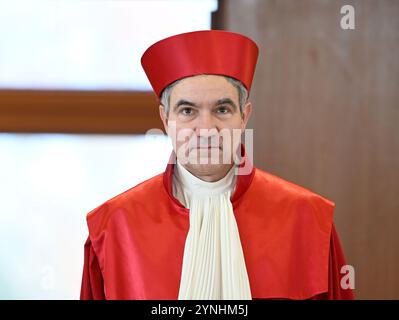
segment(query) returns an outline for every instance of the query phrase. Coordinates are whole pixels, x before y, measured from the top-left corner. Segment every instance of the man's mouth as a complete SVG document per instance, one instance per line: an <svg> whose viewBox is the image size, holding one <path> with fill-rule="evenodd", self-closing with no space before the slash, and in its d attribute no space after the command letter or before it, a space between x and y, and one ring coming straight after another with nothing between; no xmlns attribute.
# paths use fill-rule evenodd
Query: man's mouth
<svg viewBox="0 0 399 320"><path fill-rule="evenodd" d="M206 147L197 147L193 149L222 149L218 146L210 146Z"/></svg>

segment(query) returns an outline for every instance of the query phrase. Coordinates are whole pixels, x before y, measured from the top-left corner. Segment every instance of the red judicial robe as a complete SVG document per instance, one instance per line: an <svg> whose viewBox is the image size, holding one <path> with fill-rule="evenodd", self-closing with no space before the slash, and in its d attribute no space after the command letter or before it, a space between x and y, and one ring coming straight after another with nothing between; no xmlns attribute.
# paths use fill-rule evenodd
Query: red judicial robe
<svg viewBox="0 0 399 320"><path fill-rule="evenodd" d="M342 266L346 264L342 249L333 222L334 203L308 190L254 167L249 175L238 175L235 191L231 198L241 241L253 299L353 299L352 289L342 289L340 283L343 276L340 272ZM189 211L172 194L172 182L174 165L169 163L164 172L143 182L106 202L92 211L87 216L89 235L84 247L84 265L80 299L178 299L185 240L189 229ZM244 161L249 162L244 153Z"/></svg>

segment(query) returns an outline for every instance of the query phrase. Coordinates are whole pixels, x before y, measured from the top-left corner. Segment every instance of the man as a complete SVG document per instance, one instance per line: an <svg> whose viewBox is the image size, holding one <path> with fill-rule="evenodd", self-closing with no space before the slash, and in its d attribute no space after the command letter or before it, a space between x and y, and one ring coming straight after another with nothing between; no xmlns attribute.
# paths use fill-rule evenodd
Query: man
<svg viewBox="0 0 399 320"><path fill-rule="evenodd" d="M81 294L81 299L353 299L352 290L341 286L342 276L340 272L345 260L333 222L334 203L308 190L252 166L244 145L234 138L244 132L252 110L248 97L258 55L258 48L252 40L240 34L222 31L198 31L178 35L161 40L147 49L142 58L142 65L160 101L159 111L166 131L172 140L174 150L164 173L158 175L107 201L87 215L89 234L85 247L85 258Z"/></svg>

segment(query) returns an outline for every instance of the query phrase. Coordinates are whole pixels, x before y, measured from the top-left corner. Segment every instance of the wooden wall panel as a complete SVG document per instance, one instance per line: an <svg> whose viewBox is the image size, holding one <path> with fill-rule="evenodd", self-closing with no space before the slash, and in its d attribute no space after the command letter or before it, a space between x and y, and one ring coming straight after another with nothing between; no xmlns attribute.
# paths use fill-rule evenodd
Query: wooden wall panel
<svg viewBox="0 0 399 320"><path fill-rule="evenodd" d="M254 128L255 142L254 150L255 163L258 167L301 185L329 198L336 203L335 220L349 264L355 266L357 298L383 299L399 299L399 66L399 1L386 0L336 1L302 0L252 0L246 1L229 0L220 2L225 29L244 33L256 40L261 50L251 98L254 104L254 111L250 126ZM355 30L340 29L341 5L350 4L355 7Z"/></svg>
<svg viewBox="0 0 399 320"><path fill-rule="evenodd" d="M124 133L143 134L150 128L162 128L158 110L158 103L154 94L149 92L114 91L48 91L26 90L0 90L0 132L50 132L73 133Z"/></svg>

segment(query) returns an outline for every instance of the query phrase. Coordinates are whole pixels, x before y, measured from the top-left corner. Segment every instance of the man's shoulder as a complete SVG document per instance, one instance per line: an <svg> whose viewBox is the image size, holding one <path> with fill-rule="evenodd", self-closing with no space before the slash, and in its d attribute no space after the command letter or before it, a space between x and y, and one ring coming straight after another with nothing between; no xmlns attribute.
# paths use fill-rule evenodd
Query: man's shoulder
<svg viewBox="0 0 399 320"><path fill-rule="evenodd" d="M109 199L89 212L86 217L88 221L95 216L101 215L105 218L104 216L112 214L112 212L122 207L143 201L148 198L149 194L155 194L163 189L163 173L161 173L143 181L123 192Z"/></svg>
<svg viewBox="0 0 399 320"><path fill-rule="evenodd" d="M259 205L263 207L264 217L270 221L274 221L276 226L291 225L294 231L307 230L308 237L301 239L305 241L313 235L319 242L324 244L326 248L329 246L330 237L333 220L335 204L330 200L323 196L309 189L265 171L257 169L254 179L254 193L250 196L255 204L257 199L263 199L263 201L258 201ZM297 234L294 238L299 241L301 235Z"/></svg>
<svg viewBox="0 0 399 320"><path fill-rule="evenodd" d="M335 206L334 202L322 195L308 188L278 176L269 172L263 170L259 168L256 168L256 173L254 178L259 189L266 194L276 194L280 195L282 199L305 200L309 200L324 204L329 207L334 208Z"/></svg>

